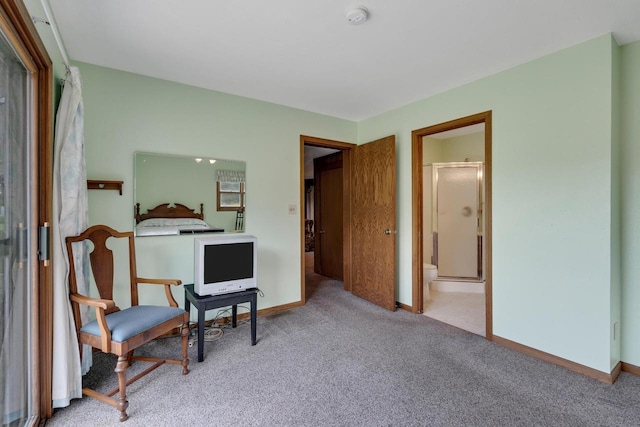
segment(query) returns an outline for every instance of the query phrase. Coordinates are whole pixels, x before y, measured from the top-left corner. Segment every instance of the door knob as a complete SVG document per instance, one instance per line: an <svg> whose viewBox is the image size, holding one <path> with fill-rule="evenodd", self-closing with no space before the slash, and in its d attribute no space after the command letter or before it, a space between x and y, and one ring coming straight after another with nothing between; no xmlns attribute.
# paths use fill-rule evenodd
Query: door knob
<svg viewBox="0 0 640 427"><path fill-rule="evenodd" d="M388 229L384 231L384 233L385 235L396 234L396 230L392 230Z"/></svg>
<svg viewBox="0 0 640 427"><path fill-rule="evenodd" d="M318 232L319 234L323 234L326 232L323 230L319 230Z"/></svg>

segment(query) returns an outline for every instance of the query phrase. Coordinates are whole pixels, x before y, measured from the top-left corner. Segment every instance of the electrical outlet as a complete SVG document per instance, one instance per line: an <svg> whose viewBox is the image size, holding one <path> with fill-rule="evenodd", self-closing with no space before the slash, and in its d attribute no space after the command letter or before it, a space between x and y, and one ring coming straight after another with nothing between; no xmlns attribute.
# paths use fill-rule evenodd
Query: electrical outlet
<svg viewBox="0 0 640 427"><path fill-rule="evenodd" d="M295 215L297 212L297 206L295 204L292 204L288 205L288 213L291 215Z"/></svg>

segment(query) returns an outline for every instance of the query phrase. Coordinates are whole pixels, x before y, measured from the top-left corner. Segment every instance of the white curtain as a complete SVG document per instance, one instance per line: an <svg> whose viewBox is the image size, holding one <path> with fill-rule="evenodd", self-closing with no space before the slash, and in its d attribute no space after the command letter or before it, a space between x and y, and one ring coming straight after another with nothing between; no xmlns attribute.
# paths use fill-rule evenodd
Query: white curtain
<svg viewBox="0 0 640 427"><path fill-rule="evenodd" d="M230 183L245 183L245 173L242 171L218 170L217 173L217 181L221 182Z"/></svg>
<svg viewBox="0 0 640 427"><path fill-rule="evenodd" d="M54 171L52 237L53 259L53 366L52 393L53 407L61 407L68 406L71 399L82 397L82 376L91 365L91 349L87 345L83 349L83 360L81 364L78 349L78 344L70 302L68 297L69 291L68 283L69 267L65 242L67 236L78 235L88 227L88 209L85 158L84 150L83 105L80 74L77 67L70 67L67 73L60 103L57 111L54 148ZM82 251L74 251L80 253L74 261L80 269L78 280L78 291L86 294L88 268ZM83 317L88 316L85 310Z"/></svg>

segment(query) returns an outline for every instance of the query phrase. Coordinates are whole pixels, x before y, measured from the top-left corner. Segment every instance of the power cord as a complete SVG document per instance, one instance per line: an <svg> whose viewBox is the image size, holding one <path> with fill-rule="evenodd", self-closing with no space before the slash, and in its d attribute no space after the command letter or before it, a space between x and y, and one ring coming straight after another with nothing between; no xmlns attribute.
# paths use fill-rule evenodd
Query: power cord
<svg viewBox="0 0 640 427"><path fill-rule="evenodd" d="M224 333L223 329L215 325L206 326L204 332L204 341L209 342L217 340L221 338ZM188 344L189 347L193 347L198 341L197 328L195 329L191 329Z"/></svg>
<svg viewBox="0 0 640 427"><path fill-rule="evenodd" d="M232 308L227 308L226 310L219 310L211 324L217 324L218 320L224 317L231 319L232 315ZM218 327L226 329L231 327L231 321L219 324ZM250 322L250 317L236 322L238 327L239 326ZM238 309L241 309L246 310L246 313L250 313L250 309L242 305L238 305ZM238 310L237 314L240 314Z"/></svg>
<svg viewBox="0 0 640 427"><path fill-rule="evenodd" d="M221 338L224 333L222 329L218 327L212 326L210 327L205 328L204 335L204 341L207 342L214 341L220 338Z"/></svg>
<svg viewBox="0 0 640 427"><path fill-rule="evenodd" d="M211 342L220 339L224 334L223 328L230 328L231 322L222 323L218 325L217 322L223 317L232 318L232 308L228 308L224 310L219 310L214 318L211 322L211 325L205 327L204 336L204 342ZM188 345L191 347L197 342L197 329L190 329L190 337ZM250 316L248 319L244 319L236 323L238 326L249 323L250 321ZM238 308L250 313L250 309L240 304ZM264 297L264 292L258 288L256 288L259 296Z"/></svg>

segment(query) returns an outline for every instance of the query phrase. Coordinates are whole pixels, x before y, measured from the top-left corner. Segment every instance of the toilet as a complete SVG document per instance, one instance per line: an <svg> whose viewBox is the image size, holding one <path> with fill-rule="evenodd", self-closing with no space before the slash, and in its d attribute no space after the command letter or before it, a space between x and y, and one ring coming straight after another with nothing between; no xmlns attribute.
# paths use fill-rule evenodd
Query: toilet
<svg viewBox="0 0 640 427"><path fill-rule="evenodd" d="M430 283L438 277L437 266L427 263L423 263L423 273L424 293L424 298L428 300L430 299Z"/></svg>

